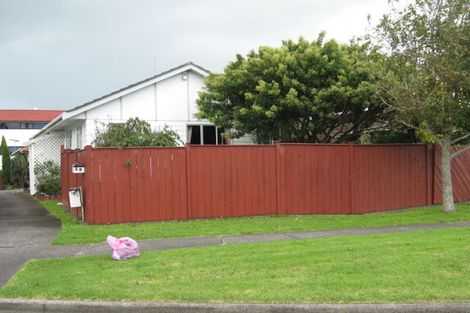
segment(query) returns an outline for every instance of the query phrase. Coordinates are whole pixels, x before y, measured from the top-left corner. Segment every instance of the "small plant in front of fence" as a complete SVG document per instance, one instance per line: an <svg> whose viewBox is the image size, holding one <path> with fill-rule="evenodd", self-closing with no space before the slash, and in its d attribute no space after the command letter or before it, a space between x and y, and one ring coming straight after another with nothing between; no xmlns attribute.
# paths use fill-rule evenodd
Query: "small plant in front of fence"
<svg viewBox="0 0 470 313"><path fill-rule="evenodd" d="M16 154L11 160L11 169L10 167L11 175L11 182L14 187L19 188L26 188L29 180L29 165L25 155L21 154Z"/></svg>
<svg viewBox="0 0 470 313"><path fill-rule="evenodd" d="M40 196L44 196L48 197L53 196L59 196L61 191L60 172L60 166L54 162L49 160L38 164L34 168L34 172L36 176L36 182L35 186Z"/></svg>

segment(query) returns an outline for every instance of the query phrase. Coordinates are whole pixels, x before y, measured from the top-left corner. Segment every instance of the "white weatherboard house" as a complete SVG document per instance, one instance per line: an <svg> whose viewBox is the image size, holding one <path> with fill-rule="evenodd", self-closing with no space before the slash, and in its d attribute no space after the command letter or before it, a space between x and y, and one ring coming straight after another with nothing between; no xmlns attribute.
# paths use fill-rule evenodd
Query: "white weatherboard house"
<svg viewBox="0 0 470 313"><path fill-rule="evenodd" d="M95 138L96 130L109 123L122 123L132 117L137 117L150 123L154 129L159 130L166 126L177 132L184 143L199 144L222 144L222 132L206 120L201 120L195 117L197 110L196 100L204 85L204 79L210 71L190 62L159 74L113 92L66 111L48 124L36 135L30 140L30 185L32 194L36 193L35 186L34 166L46 160L53 160L60 164L60 145L64 144L65 148L82 148L87 145L92 145Z"/></svg>

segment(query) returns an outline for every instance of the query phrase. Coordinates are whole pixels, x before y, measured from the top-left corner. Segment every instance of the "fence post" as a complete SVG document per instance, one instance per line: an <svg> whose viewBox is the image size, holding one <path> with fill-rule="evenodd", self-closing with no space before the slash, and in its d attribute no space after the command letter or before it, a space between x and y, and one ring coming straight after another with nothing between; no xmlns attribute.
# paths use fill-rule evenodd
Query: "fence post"
<svg viewBox="0 0 470 313"><path fill-rule="evenodd" d="M349 156L349 171L348 175L349 185L349 214L353 214L354 207L353 206L353 178L352 180L353 171L352 166L353 168L353 159L354 147L352 143L349 143L349 150L348 148Z"/></svg>
<svg viewBox="0 0 470 313"><path fill-rule="evenodd" d="M64 145L60 146L61 163L60 161L61 167L61 201L66 204L68 203L67 198L67 193L65 192L67 188L66 187L68 184L68 173L67 171L68 165L65 158Z"/></svg>
<svg viewBox="0 0 470 313"><path fill-rule="evenodd" d="M431 147L431 155L430 159L431 165L431 178L432 176L431 183L431 204L437 204L435 200L435 195L436 189L435 191L436 185L435 177L436 165L435 159L436 157L436 144L433 144Z"/></svg>
<svg viewBox="0 0 470 313"><path fill-rule="evenodd" d="M93 151L91 145L86 145L84 153L85 153L84 158L85 172L83 178L83 186L82 187L84 207L84 217L85 221L91 224L95 223L93 211L94 210L93 195L93 188L92 184L93 178Z"/></svg>
<svg viewBox="0 0 470 313"><path fill-rule="evenodd" d="M280 141L275 141L275 153L276 159L275 157L276 171L276 211L278 215L285 214L287 214L286 210L287 209L282 207L282 198L284 194L280 194L285 192L285 190L281 188L281 154L280 149L281 151Z"/></svg>
<svg viewBox="0 0 470 313"><path fill-rule="evenodd" d="M187 198L186 205L186 219L190 219L193 218L192 214L191 205L191 201L190 194L191 196L190 189L190 144L188 143L185 150L186 152L186 194Z"/></svg>
<svg viewBox="0 0 470 313"><path fill-rule="evenodd" d="M433 161L431 157L431 151L432 147L429 143L424 146L425 152L425 156L426 176L426 205L428 206L432 204L432 194L433 184L432 186L433 177L431 177L433 163L432 165L431 161Z"/></svg>

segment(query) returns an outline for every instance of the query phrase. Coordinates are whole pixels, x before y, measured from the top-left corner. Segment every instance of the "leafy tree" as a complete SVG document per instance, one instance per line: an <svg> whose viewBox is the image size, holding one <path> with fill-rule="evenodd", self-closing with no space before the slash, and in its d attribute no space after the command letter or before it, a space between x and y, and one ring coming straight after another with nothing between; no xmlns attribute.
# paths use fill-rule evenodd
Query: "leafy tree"
<svg viewBox="0 0 470 313"><path fill-rule="evenodd" d="M384 124L387 126L367 132L364 132L361 136L359 142L366 144L376 144L399 143L415 143L423 141L414 129L400 125L398 125L392 120Z"/></svg>
<svg viewBox="0 0 470 313"><path fill-rule="evenodd" d="M61 172L60 166L52 161L50 160L34 165L34 171L36 178L36 188L38 192L47 195L56 196L60 195L61 190L60 170Z"/></svg>
<svg viewBox="0 0 470 313"><path fill-rule="evenodd" d="M176 132L165 127L162 131L153 131L149 123L138 118L130 118L124 123L108 124L104 130L98 129L95 140L95 145L103 147L137 147L141 146L150 147L173 147L178 145L182 141Z"/></svg>
<svg viewBox="0 0 470 313"><path fill-rule="evenodd" d="M452 188L451 171L451 159L457 156L470 147L467 143L458 152L452 152L451 146L470 139L470 2L466 0L416 0L402 9L393 5L389 14L383 16L372 39L377 39L389 56L384 65L384 85L381 93L383 101L391 108L400 122L416 129L439 145L441 149L441 170L443 189L443 203L445 212L455 211Z"/></svg>
<svg viewBox="0 0 470 313"><path fill-rule="evenodd" d="M5 185L9 184L10 182L10 153L9 153L7 144L5 139L2 135L1 145L0 146L0 150L2 157L2 171L3 181Z"/></svg>
<svg viewBox="0 0 470 313"><path fill-rule="evenodd" d="M16 154L11 160L11 183L17 187L24 188L25 184L29 179L29 167L28 162L24 154Z"/></svg>
<svg viewBox="0 0 470 313"><path fill-rule="evenodd" d="M340 44L333 40L324 43L324 34L320 34L316 41L310 42L302 38L297 41L284 41L281 47L275 48L264 46L259 48L257 52L251 51L246 58L239 55L225 69L223 74L210 74L206 81L206 89L201 93L197 102L200 110L199 117L209 119L219 127L234 128L234 137L240 137L246 134L254 134L260 143L276 138L286 142L342 142L355 140L381 117L384 106L376 96L375 82L379 79L375 74L375 59L380 57L377 53L369 51L366 46L354 43Z"/></svg>

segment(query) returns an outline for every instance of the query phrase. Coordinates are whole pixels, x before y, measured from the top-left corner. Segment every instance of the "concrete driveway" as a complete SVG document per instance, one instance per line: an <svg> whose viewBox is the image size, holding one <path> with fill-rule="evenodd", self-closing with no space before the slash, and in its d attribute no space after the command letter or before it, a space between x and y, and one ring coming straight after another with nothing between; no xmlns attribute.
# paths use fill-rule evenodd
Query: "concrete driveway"
<svg viewBox="0 0 470 313"><path fill-rule="evenodd" d="M29 196L20 192L8 191L0 191L0 288L4 286L8 281L21 267L27 261L33 258L43 250L50 248L50 244L60 230L60 221L51 215L42 207L40 203Z"/></svg>

